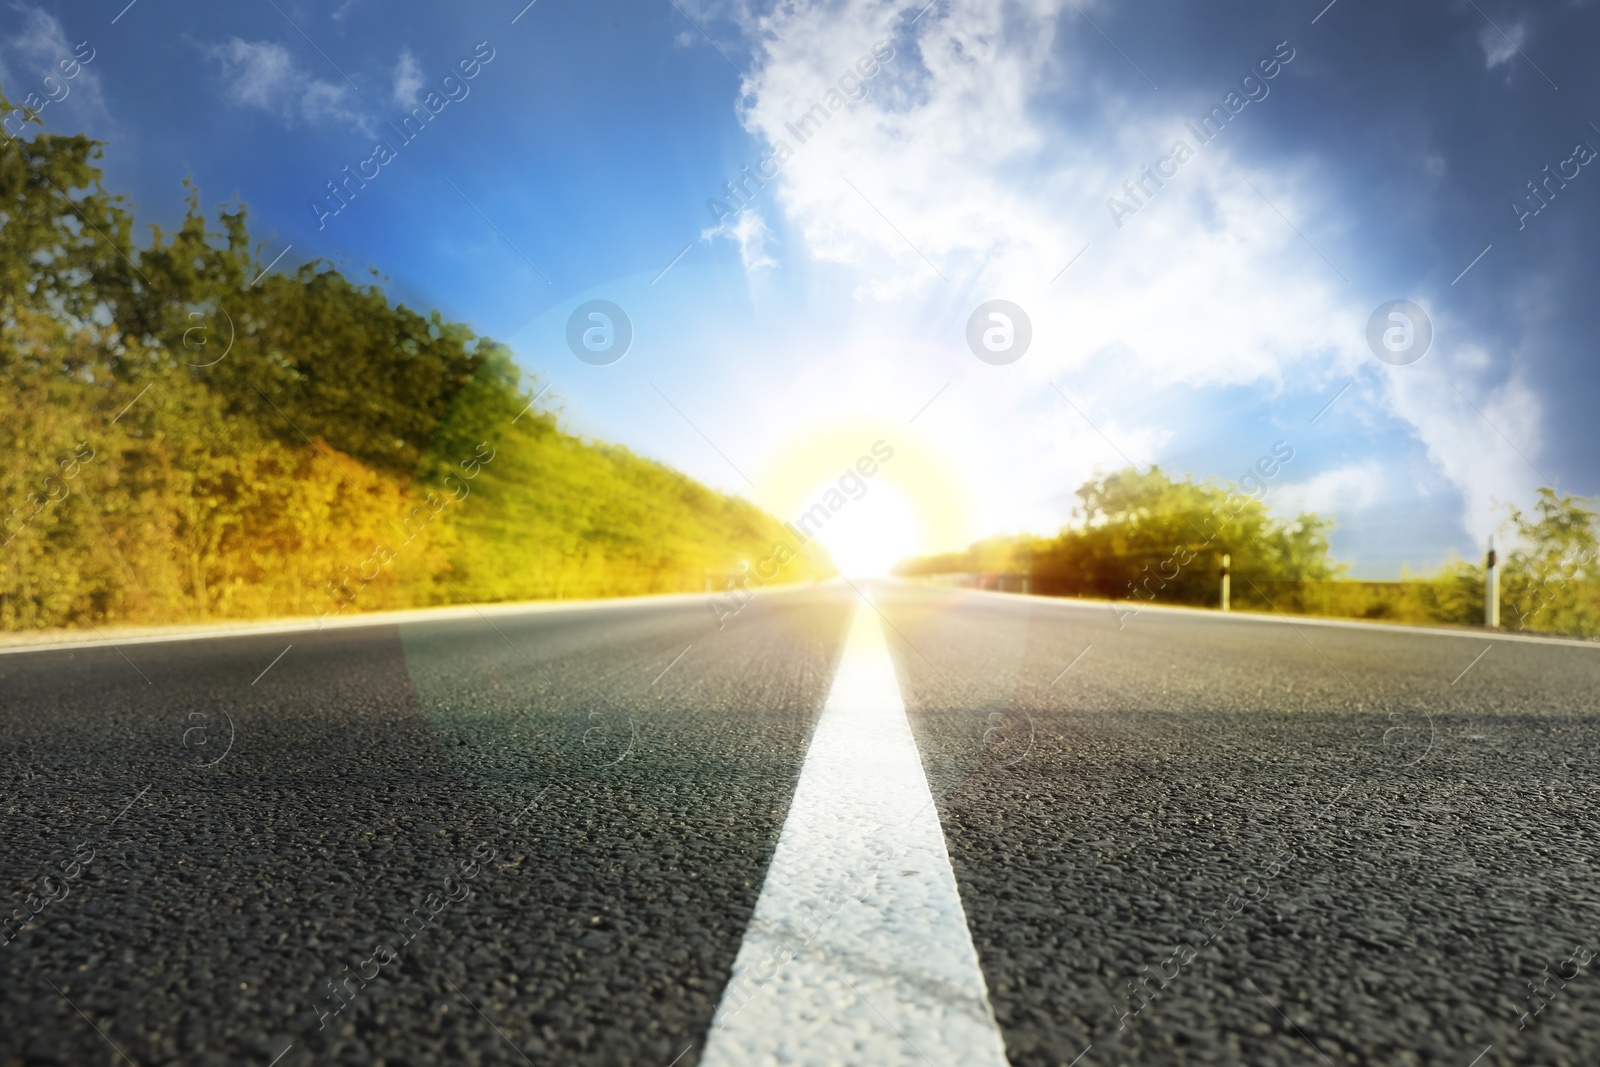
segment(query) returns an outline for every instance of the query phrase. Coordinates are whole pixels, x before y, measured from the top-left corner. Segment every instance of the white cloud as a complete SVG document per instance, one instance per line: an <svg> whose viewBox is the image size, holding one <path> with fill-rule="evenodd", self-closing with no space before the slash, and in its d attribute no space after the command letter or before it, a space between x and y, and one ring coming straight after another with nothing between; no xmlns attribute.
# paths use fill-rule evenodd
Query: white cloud
<svg viewBox="0 0 1600 1067"><path fill-rule="evenodd" d="M87 115L101 120L108 117L98 73L88 64L79 63L77 76L65 80L58 65L61 60L74 60L74 48L59 21L41 8L18 4L12 7L22 15L23 23L21 31L8 35L0 49L0 79L14 105L19 105L28 94L36 92L44 98L50 90L43 82L47 76L53 79L51 85L64 85L67 95L48 105L43 116L48 123L52 117L50 108L71 105L80 109L77 117L80 121Z"/></svg>
<svg viewBox="0 0 1600 1067"><path fill-rule="evenodd" d="M234 36L226 44L210 46L206 51L208 57L217 62L229 97L235 103L260 109L278 117L291 125L298 121L314 125L332 123L352 126L370 135L372 123L354 108L349 85L316 78L301 68L284 46L270 41L249 42Z"/></svg>
<svg viewBox="0 0 1600 1067"><path fill-rule="evenodd" d="M1434 466L1462 491L1467 504L1462 526L1480 540L1505 520L1507 504L1525 505L1533 499L1535 486L1548 483L1537 467L1541 457L1543 404L1515 369L1503 381L1486 383L1479 380L1483 375L1468 376L1461 371L1488 365L1487 353L1469 346L1456 361L1426 359L1414 366L1393 369L1389 399L1391 410L1414 427L1415 436L1423 443Z"/></svg>
<svg viewBox="0 0 1600 1067"><path fill-rule="evenodd" d="M1485 54L1486 60L1486 68L1491 70L1497 66L1511 61L1526 42L1528 34L1526 23L1520 21L1510 26L1504 33L1492 26L1486 26L1479 32L1479 42Z"/></svg>
<svg viewBox="0 0 1600 1067"><path fill-rule="evenodd" d="M23 29L9 38L9 49L13 51L37 73L49 72L58 60L72 57L72 49L58 20L41 8L18 5L14 8L23 14L24 21Z"/></svg>
<svg viewBox="0 0 1600 1067"><path fill-rule="evenodd" d="M396 103L404 107L410 107L417 101L419 93L425 82L420 65L409 49L403 49L393 70L393 97Z"/></svg>
<svg viewBox="0 0 1600 1067"><path fill-rule="evenodd" d="M280 45L269 42L247 42L235 37L226 45L213 47L209 53L221 64L223 76L229 81L228 95L236 102L271 111L277 111L286 99L294 95L301 79L287 50Z"/></svg>
<svg viewBox="0 0 1600 1067"><path fill-rule="evenodd" d="M1384 465L1375 459L1368 459L1326 470L1304 481L1285 484L1270 490L1267 502L1275 513L1286 518L1307 511L1327 517L1337 518L1375 506L1385 497L1388 480Z"/></svg>
<svg viewBox="0 0 1600 1067"><path fill-rule="evenodd" d="M961 362L964 320L978 302L998 296L1017 301L1034 320L1034 349L1008 372L1061 408L1048 383L1066 383L1086 415L1141 464L1154 459L1168 431L1141 410L1147 397L1167 387L1251 387L1270 395L1315 389L1356 376L1388 395L1387 410L1410 425L1434 463L1468 498L1464 526L1480 524L1495 501L1526 495L1529 473L1497 452L1478 463L1460 463L1462 443L1485 449L1485 426L1451 389L1416 387L1438 372L1442 356L1393 376L1368 353L1363 334L1372 303L1346 277L1361 277L1359 250L1345 247L1338 189L1319 160L1306 158L1244 159L1232 128L1203 145L1185 128L1235 87L1224 81L1208 97L1180 100L1152 94L1131 70L1122 86L1090 82L1071 67L1078 46L1104 48L1063 0L936 5L907 30L905 14L875 0L786 3L747 19L756 57L739 112L749 132L793 150L768 194L812 258L848 268L856 277L857 317L882 353L896 334ZM1106 466L1121 465L1118 455L1071 410L1052 412L1015 399L981 414L966 440L994 441L995 453L978 476L997 499L1037 496L1040 483L1073 485L1092 455ZM866 97L835 110L803 143L793 124L827 95L876 42L892 36L896 53L867 84ZM1104 203L1181 138L1196 154L1118 229ZM1510 382L1483 391L1480 405L1528 450L1538 449L1537 402L1525 387ZM1291 61L1263 100L1248 104L1229 125L1245 127L1280 94L1301 91ZM1103 125L1081 128L1058 118L1083 103L1106 118ZM1000 524L1027 518L1018 504L1001 505ZM1051 281L1087 244L1089 249L1060 280ZM940 417L967 421L958 408Z"/></svg>
<svg viewBox="0 0 1600 1067"><path fill-rule="evenodd" d="M720 235L738 244L742 263L746 271L752 272L762 268L777 267L777 261L766 252L766 245L773 235L762 217L756 210L747 208L736 213L729 219L724 219L721 225L703 230L700 239L709 241Z"/></svg>
<svg viewBox="0 0 1600 1067"><path fill-rule="evenodd" d="M856 267L865 276L859 295L887 302L948 301L953 294L941 274L963 293L1006 293L1031 309L1038 337L1061 336L1054 358L1061 370L1115 351L1168 379L1210 384L1277 380L1295 360L1325 364L1330 349L1344 348L1347 362L1361 358L1356 344L1331 340L1359 338L1360 311L1344 293L1345 283L1278 213L1303 222L1324 212L1327 195L1309 161L1285 160L1269 174L1238 163L1226 139L1200 147L1181 124L1187 113L1162 109L1138 114L1113 97L1108 106L1127 113L1108 139L1080 137L1038 118L1038 87L1057 79L1054 33L1059 3L1030 0L1023 20L986 5L952 5L944 14L933 8L869 85L867 98L839 112L802 145L790 125L838 84L855 60L886 35L875 20L878 4L783 9L767 19L767 57L754 76L744 121L753 132L795 149L778 182L777 200L818 258ZM1198 153L1135 217L1112 229L1104 201L1182 136ZM1048 281L1091 240L1094 246L1061 284Z"/></svg>

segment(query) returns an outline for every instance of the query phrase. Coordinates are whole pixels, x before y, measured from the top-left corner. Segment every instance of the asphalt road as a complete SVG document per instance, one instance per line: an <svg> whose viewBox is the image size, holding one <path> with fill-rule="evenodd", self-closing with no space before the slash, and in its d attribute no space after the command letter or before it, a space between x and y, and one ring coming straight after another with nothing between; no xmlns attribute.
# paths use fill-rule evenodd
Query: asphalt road
<svg viewBox="0 0 1600 1067"><path fill-rule="evenodd" d="M703 603L677 601L370 627L0 654L0 914L27 916L0 928L0 1064L698 1064L757 905L860 601L848 586L762 592L719 631ZM1105 606L885 585L865 608L879 616L992 1009L1010 1064L1592 1064L1600 1062L1600 964L1574 945L1600 946L1595 767L1600 648L1153 610L1121 619Z"/></svg>

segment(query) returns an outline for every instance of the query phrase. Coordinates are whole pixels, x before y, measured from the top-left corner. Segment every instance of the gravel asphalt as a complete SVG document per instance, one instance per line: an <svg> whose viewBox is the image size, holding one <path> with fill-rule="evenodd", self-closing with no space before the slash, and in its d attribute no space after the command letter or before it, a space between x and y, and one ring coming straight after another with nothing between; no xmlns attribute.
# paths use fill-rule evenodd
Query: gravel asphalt
<svg viewBox="0 0 1600 1067"><path fill-rule="evenodd" d="M0 1064L598 1064L695 1065L758 897L858 600L848 585L763 592L719 630L702 602L678 601L0 655L0 932ZM1600 1064L1600 843L1596 815L1600 647L1175 611L1120 616L1107 606L885 584L874 595L884 627L994 1010L1011 1064L1556 1064Z"/></svg>
<svg viewBox="0 0 1600 1067"><path fill-rule="evenodd" d="M1596 1065L1600 1053L1600 911L1596 757L1600 749L1600 647L1507 640L1185 612L1114 613L1105 605L902 588L877 598L898 633L895 646L909 713L936 795L968 918L1012 1064L1474 1064ZM974 739L987 735L985 758L971 759Z"/></svg>

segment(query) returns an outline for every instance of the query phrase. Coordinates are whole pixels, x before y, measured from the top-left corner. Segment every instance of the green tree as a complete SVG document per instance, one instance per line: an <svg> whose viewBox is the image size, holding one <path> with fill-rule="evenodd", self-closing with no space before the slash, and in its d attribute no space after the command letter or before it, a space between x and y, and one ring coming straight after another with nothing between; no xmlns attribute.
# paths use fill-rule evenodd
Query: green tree
<svg viewBox="0 0 1600 1067"><path fill-rule="evenodd" d="M1286 598L1298 610L1298 583L1329 579L1336 571L1328 559L1327 520L1306 513L1286 522L1271 515L1263 500L1213 481L1175 480L1155 466L1144 475L1129 467L1087 483L1078 490L1080 523L1033 551L1036 589L1120 599L1196 604L1216 603L1222 555L1230 554L1235 599L1264 606Z"/></svg>
<svg viewBox="0 0 1600 1067"><path fill-rule="evenodd" d="M193 185L186 182L187 212L172 233L153 226L143 246L134 245L132 216L102 185L97 142L38 129L0 145L0 377L6 408L0 423L0 628L357 610L479 599L609 595L703 588L707 571L765 555L784 532L776 519L640 456L564 433L550 404L539 405L506 347L440 315L391 301L375 277L359 285L323 262L266 273L242 203L226 204L209 220ZM792 578L821 573L809 558L786 568Z"/></svg>
<svg viewBox="0 0 1600 1067"><path fill-rule="evenodd" d="M1230 554L1236 603L1304 611L1306 584L1331 580L1340 569L1328 559L1328 520L1306 513L1287 521L1273 516L1261 499L1216 482L1172 478L1156 466L1143 474L1130 467L1090 480L1078 489L1077 522L1053 538L994 538L974 544L965 552L909 561L896 570L903 574L1030 572L1036 594L1189 604L1217 603L1222 555Z"/></svg>
<svg viewBox="0 0 1600 1067"><path fill-rule="evenodd" d="M0 313L8 329L0 332L0 367L8 369L19 355L6 337L21 310L43 312L83 326L101 321L106 300L114 301L133 288L137 270L125 250L131 249L131 218L122 208L121 199L103 191L98 162L102 146L86 137L38 133L31 137L8 137L0 146ZM13 106L0 90L0 113L10 113ZM43 128L36 115L26 120Z"/></svg>
<svg viewBox="0 0 1600 1067"><path fill-rule="evenodd" d="M1503 625L1519 630L1540 630L1579 634L1600 634L1600 617L1597 613L1596 578L1600 542L1596 535L1596 512L1585 506L1585 499L1557 493L1553 488L1541 487L1531 514L1513 509L1511 520L1515 528L1515 546L1506 559L1501 591Z"/></svg>

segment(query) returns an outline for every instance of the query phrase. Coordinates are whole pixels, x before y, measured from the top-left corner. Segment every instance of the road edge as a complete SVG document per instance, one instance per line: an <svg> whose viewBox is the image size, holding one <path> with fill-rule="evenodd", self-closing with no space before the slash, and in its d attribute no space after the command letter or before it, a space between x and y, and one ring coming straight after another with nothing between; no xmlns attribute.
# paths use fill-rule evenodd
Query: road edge
<svg viewBox="0 0 1600 1067"><path fill-rule="evenodd" d="M266 620L247 620L121 628L57 629L0 634L0 655L103 647L108 644L126 645L362 628L415 622L448 621L477 617L554 613L693 603L717 594L697 592L567 600L543 600L460 604L376 612L326 620L310 617L294 617ZM787 583L767 586L763 591L782 592L805 587L811 583Z"/></svg>
<svg viewBox="0 0 1600 1067"><path fill-rule="evenodd" d="M1268 623L1354 629L1403 634L1420 634L1600 649L1600 641L1557 634L1547 635L1503 632L1469 627L1454 628L1390 622L1241 611L1223 612L1199 607L1148 604L1092 598L1054 597L951 586L939 586L894 578L889 580L919 587L1054 607L1090 610L1109 609L1115 619L1126 625L1142 613L1200 615L1217 622Z"/></svg>

